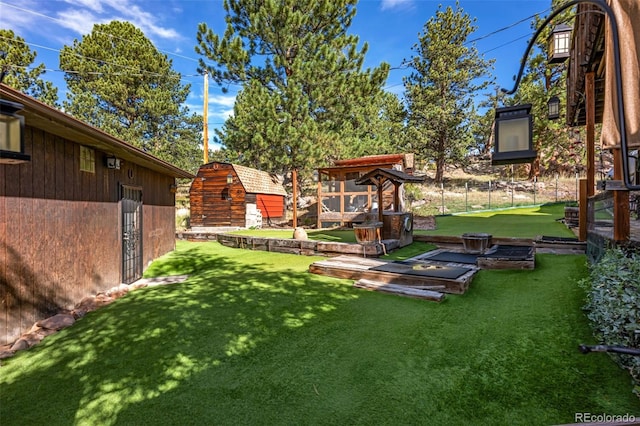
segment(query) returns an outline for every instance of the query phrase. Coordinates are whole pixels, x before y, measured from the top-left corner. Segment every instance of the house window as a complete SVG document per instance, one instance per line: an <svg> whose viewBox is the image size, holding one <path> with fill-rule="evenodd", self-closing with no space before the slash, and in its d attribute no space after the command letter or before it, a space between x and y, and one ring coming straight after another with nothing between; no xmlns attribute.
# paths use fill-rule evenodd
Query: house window
<svg viewBox="0 0 640 426"><path fill-rule="evenodd" d="M95 151L92 149L84 146L80 146L80 170L86 172L95 173Z"/></svg>

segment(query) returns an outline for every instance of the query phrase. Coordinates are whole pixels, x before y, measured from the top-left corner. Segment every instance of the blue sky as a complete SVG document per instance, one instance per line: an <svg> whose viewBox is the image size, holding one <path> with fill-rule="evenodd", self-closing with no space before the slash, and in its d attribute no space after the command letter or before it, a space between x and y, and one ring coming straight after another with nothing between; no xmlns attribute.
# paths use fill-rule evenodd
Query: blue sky
<svg viewBox="0 0 640 426"><path fill-rule="evenodd" d="M60 48L91 32L94 23L107 23L113 20L129 21L142 30L155 46L172 60L174 69L183 75L183 84L191 83L191 93L187 103L191 110L202 114L204 99L204 79L196 73L198 57L195 52L197 25L204 21L218 34L225 30L223 0L30 0L12 1L0 0L0 28L11 29L28 43L38 54L35 64L44 63L48 71L43 78L53 82L59 89L60 98L64 98L65 86L58 59ZM368 42L369 48L364 67L373 67L385 60L392 68L385 88L401 96L403 91L402 78L406 71L398 68L404 59L412 55L411 47L416 43L425 24L440 6L455 6L455 1L411 0L360 0L350 33L358 35L361 42ZM478 50L486 59L496 59L494 72L499 86L511 88L529 39L533 34L530 17L537 13L548 15L551 0L459 0L463 10L477 20L475 24L478 28L470 39L482 37L475 43ZM232 110L235 94L233 88L226 94L210 80L209 89L209 129L219 127Z"/></svg>

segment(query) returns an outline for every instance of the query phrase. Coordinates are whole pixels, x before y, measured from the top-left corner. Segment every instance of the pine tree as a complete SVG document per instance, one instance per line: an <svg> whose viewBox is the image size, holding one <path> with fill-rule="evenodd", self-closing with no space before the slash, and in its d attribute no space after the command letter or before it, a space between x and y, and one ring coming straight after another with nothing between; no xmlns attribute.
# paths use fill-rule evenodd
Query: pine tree
<svg viewBox="0 0 640 426"><path fill-rule="evenodd" d="M4 55L0 55L0 68L4 74L3 83L31 96L51 106L58 107L58 98L57 89L50 81L45 81L41 78L45 73L45 67L43 63L32 68L32 66L37 56L37 52L31 50L23 38L16 35L13 31L5 29L0 29L0 52L4 52Z"/></svg>
<svg viewBox="0 0 640 426"><path fill-rule="evenodd" d="M217 134L229 153L245 164L283 173L291 169L309 170L355 151L348 144L367 137L377 125L374 121L384 117L372 106L380 102L381 88L388 74L389 66L383 63L378 68L362 70L367 44L358 49L358 37L346 33L355 14L357 0L320 1L314 0L291 0L256 2L249 0L224 0L228 27L221 37L202 23L198 30L196 51L205 57L199 62L202 70L206 69L215 81L223 87L229 84L239 84L243 87L237 98L234 115Z"/></svg>
<svg viewBox="0 0 640 426"><path fill-rule="evenodd" d="M489 85L490 80L479 80L487 74L492 64L481 57L474 46L466 46L467 38L476 29L473 25L473 20L456 4L456 8L448 7L443 10L441 5L435 15L425 23L423 31L413 49L416 53L407 63L413 72L404 79L409 115L407 140L412 142L410 146L421 158L432 158L436 163L436 182L442 182L446 162L457 162L461 160L468 146L474 145L471 125L475 117L474 106L474 98L479 91Z"/></svg>
<svg viewBox="0 0 640 426"><path fill-rule="evenodd" d="M83 36L81 41L75 40L72 46L64 46L60 55L60 66L65 72L65 79L69 89L68 100L63 103L67 112L141 149L187 170L195 171L201 162L200 133L202 129L202 119L183 106L191 89L189 85L181 85L180 74L172 70L172 62L153 45L138 28L128 22L113 21L107 24L96 24L90 34Z"/></svg>

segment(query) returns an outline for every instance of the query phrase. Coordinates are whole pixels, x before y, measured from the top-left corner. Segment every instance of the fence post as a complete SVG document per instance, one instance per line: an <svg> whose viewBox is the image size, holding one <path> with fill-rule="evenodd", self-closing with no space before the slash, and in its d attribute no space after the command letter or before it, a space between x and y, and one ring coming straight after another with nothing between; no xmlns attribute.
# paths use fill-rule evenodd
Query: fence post
<svg viewBox="0 0 640 426"><path fill-rule="evenodd" d="M491 210L491 179L489 180L488 193L488 209Z"/></svg>
<svg viewBox="0 0 640 426"><path fill-rule="evenodd" d="M580 173L576 172L575 177L575 200L578 200L579 194L579 174Z"/></svg>
<svg viewBox="0 0 640 426"><path fill-rule="evenodd" d="M537 181L537 176L534 176L533 189L533 194L534 206L536 203L536 199Z"/></svg>
<svg viewBox="0 0 640 426"><path fill-rule="evenodd" d="M444 186L442 181L441 183L441 197L442 201L441 214L444 215L445 213L445 203L444 190Z"/></svg>
<svg viewBox="0 0 640 426"><path fill-rule="evenodd" d="M512 174L511 181L511 203L512 203L511 207L513 208L514 206L514 190L515 188L513 176Z"/></svg>
<svg viewBox="0 0 640 426"><path fill-rule="evenodd" d="M559 175L557 172L555 175L555 202L558 202L558 179Z"/></svg>
<svg viewBox="0 0 640 426"><path fill-rule="evenodd" d="M469 181L465 182L465 211L468 212L468 182Z"/></svg>

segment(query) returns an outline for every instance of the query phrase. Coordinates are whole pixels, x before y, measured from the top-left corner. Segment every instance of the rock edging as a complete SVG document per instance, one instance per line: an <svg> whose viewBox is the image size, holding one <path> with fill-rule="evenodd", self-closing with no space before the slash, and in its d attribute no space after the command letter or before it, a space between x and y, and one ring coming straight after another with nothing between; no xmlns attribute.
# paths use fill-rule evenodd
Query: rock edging
<svg viewBox="0 0 640 426"><path fill-rule="evenodd" d="M10 344L0 346L0 360L11 357L18 351L28 349L42 341L45 337L65 328L72 326L77 320L83 317L88 313L96 310L111 303L117 299L126 295L129 291L150 286L162 285L176 283L186 280L187 276L181 276L163 277L144 279L139 280L129 285L123 284L113 287L105 292L101 292L93 296L87 296L77 303L72 310L65 310L48 318L37 321L30 330L20 336L17 340Z"/></svg>

